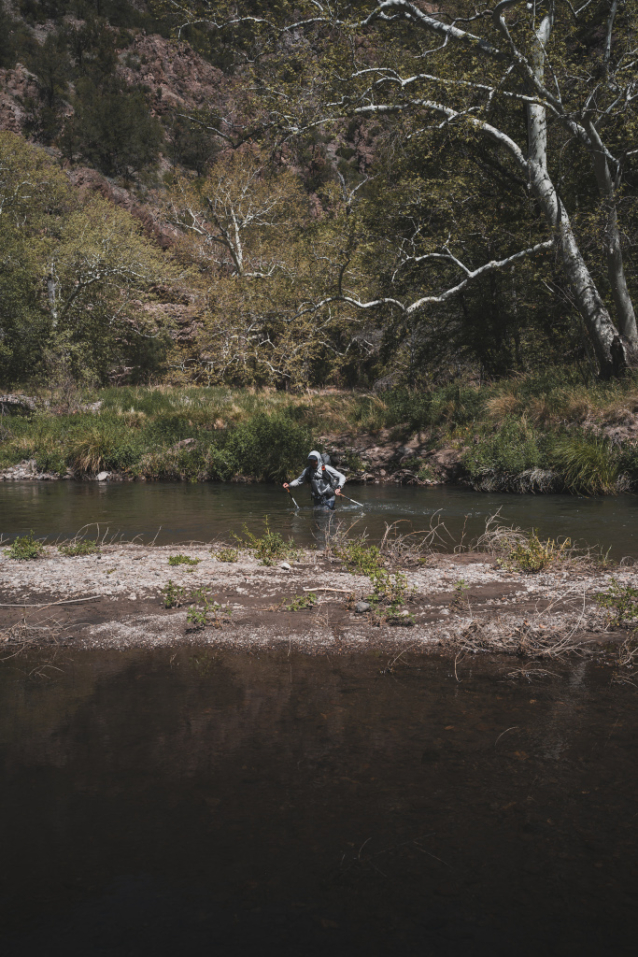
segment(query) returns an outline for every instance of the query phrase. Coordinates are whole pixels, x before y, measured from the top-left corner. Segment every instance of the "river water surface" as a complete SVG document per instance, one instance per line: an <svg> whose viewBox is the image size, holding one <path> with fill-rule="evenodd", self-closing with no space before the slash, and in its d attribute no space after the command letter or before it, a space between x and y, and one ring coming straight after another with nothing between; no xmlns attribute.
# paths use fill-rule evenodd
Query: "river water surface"
<svg viewBox="0 0 638 957"><path fill-rule="evenodd" d="M309 506L307 489L294 490L300 510L291 509L291 500L279 486L262 485L161 483L24 483L0 482L0 534L9 539L33 529L36 536L68 538L89 523L98 523L103 534L108 527L110 534L167 544L196 540L230 539L245 523L252 532L261 532L264 516L268 514L272 527L305 546L321 539L325 516ZM401 522L401 531L426 529L434 516L440 516L450 533L449 548L459 541L465 527L466 539L483 532L486 519L500 509L500 519L504 524L538 529L541 537L569 537L584 544L611 549L612 558L638 557L638 495L587 499L563 495L543 496L522 496L480 493L461 488L443 487L419 488L375 485L346 487L346 492L363 504L363 509L349 502L340 502L336 513L348 524L358 519L357 531L368 530L371 541L380 539L388 522Z"/></svg>
<svg viewBox="0 0 638 957"><path fill-rule="evenodd" d="M0 949L5 957L176 955L421 955L471 957L635 954L638 927L637 888L638 696L634 688L610 685L609 669L593 662L552 666L553 677L521 679L516 660L463 659L456 672L446 659L405 656L388 674L388 660L370 655L347 658L231 654L186 647L175 651L70 652L13 658L0 663L0 825L2 840Z"/></svg>

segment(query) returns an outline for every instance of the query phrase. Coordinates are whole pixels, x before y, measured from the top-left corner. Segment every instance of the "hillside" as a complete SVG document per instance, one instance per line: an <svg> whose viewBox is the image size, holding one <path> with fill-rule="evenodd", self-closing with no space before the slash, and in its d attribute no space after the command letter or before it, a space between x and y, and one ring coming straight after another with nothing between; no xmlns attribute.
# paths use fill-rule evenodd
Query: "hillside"
<svg viewBox="0 0 638 957"><path fill-rule="evenodd" d="M117 0L4 0L0 6L0 147L3 247L0 379L3 390L71 380L80 386L167 381L302 389L308 386L429 388L455 380L473 384L558 367L590 379L623 377L636 363L638 338L635 316L638 154L630 148L636 117L635 82L627 65L638 27L632 6L601 1L571 19L562 13L543 21L558 99L544 87L543 70L525 52L539 40L533 20L512 19L510 41L520 51L500 76L502 31L482 6L476 16L485 63L464 56L466 2L399 4L390 22L367 0L344 5L342 14L302 0L295 6L250 0L239 5L183 3L177 20L170 3ZM586 104L594 73L601 68L610 82L595 87L596 119ZM431 37L442 33L456 42L432 48ZM412 72L427 57L430 73Z"/></svg>

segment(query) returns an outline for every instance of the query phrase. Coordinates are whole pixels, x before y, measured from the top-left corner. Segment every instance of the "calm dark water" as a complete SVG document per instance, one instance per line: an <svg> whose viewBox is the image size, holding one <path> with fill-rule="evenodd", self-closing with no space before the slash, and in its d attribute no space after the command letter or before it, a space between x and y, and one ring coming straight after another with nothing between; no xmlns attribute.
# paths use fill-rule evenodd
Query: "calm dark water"
<svg viewBox="0 0 638 957"><path fill-rule="evenodd" d="M637 889L638 694L630 688L609 685L610 670L594 663L552 667L556 677L530 684L506 678L518 663L467 658L459 664L457 683L447 660L411 658L395 675L383 674L386 658L261 657L184 648L176 652L68 652L4 661L0 667L0 825L2 841L0 949L5 957L121 955L444 955L484 957L634 954L638 928Z"/></svg>
<svg viewBox="0 0 638 957"><path fill-rule="evenodd" d="M246 523L251 530L260 531L267 513L272 527L306 545L321 539L326 516L309 507L307 491L296 489L295 497L302 509L295 513L289 497L277 486L262 485L154 483L4 483L0 483L0 533L9 539L33 529L36 536L69 537L86 525L99 524L100 530L148 542L156 538L160 545L195 540L227 539ZM386 486L351 486L345 490L364 505L363 509L345 501L339 504L337 514L347 523L358 520L357 531L368 530L372 541L381 537L388 522L400 521L402 531L426 529L436 512L449 530L452 544L458 541L465 526L467 536L475 536L483 532L486 519L500 509L502 523L537 529L542 537L567 536L587 544L611 548L612 558L638 557L638 496L592 499L563 496L521 496L481 493L449 487L417 488Z"/></svg>

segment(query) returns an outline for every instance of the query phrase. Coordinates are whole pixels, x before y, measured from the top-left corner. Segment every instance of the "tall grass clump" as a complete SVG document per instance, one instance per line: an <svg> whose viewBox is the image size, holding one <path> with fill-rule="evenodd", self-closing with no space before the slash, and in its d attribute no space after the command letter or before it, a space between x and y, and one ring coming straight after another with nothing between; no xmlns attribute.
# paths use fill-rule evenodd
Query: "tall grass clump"
<svg viewBox="0 0 638 957"><path fill-rule="evenodd" d="M103 470L116 471L126 471L137 465L142 453L142 443L124 428L119 428L109 420L103 421L98 419L95 423L73 431L68 440L67 451L67 460L72 469L79 474L95 474Z"/></svg>
<svg viewBox="0 0 638 957"><path fill-rule="evenodd" d="M507 417L495 433L481 435L477 444L470 447L463 457L463 465L472 478L476 478L490 471L517 475L527 470L539 468L543 463L542 437L537 430L523 419Z"/></svg>
<svg viewBox="0 0 638 957"><path fill-rule="evenodd" d="M220 439L217 453L223 455L225 463L236 472L253 475L257 479L281 481L290 476L298 474L305 465L308 454L312 447L312 435L307 427L296 422L286 413L267 414L259 413L246 422L228 430Z"/></svg>
<svg viewBox="0 0 638 957"><path fill-rule="evenodd" d="M582 433L577 435L565 435L556 440L553 450L553 457L561 471L565 485L573 493L583 495L615 494L620 473L620 456L610 441L596 435Z"/></svg>

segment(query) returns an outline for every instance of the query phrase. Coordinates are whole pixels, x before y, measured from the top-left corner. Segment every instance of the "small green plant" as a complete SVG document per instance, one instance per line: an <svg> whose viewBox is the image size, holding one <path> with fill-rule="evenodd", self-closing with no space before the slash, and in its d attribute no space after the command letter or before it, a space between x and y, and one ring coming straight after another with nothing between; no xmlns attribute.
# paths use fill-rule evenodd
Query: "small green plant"
<svg viewBox="0 0 638 957"><path fill-rule="evenodd" d="M233 563L238 561L239 553L239 549L230 547L225 547L214 553L218 561L229 563Z"/></svg>
<svg viewBox="0 0 638 957"><path fill-rule="evenodd" d="M201 610L194 607L189 607L187 614L187 621L188 623L200 628L205 627L208 622L208 608L202 609Z"/></svg>
<svg viewBox="0 0 638 957"><path fill-rule="evenodd" d="M21 561L37 559L42 556L44 546L41 542L34 539L32 529L27 536L17 537L6 552L10 558Z"/></svg>
<svg viewBox="0 0 638 957"><path fill-rule="evenodd" d="M163 601L165 608L179 607L185 603L185 588L175 585L170 578L162 593Z"/></svg>
<svg viewBox="0 0 638 957"><path fill-rule="evenodd" d="M594 597L597 604L606 609L610 619L618 626L626 626L638 620L638 589L628 585L621 585L615 578L611 578L609 587L606 591L597 593Z"/></svg>
<svg viewBox="0 0 638 957"><path fill-rule="evenodd" d="M417 474L418 480L425 483L434 483L437 479L437 475L431 466L425 463L420 465Z"/></svg>
<svg viewBox="0 0 638 957"><path fill-rule="evenodd" d="M402 608L412 596L412 590L409 589L407 577L399 572L391 574L382 568L370 575L373 586L373 593L368 598L375 616L379 622L400 618L408 620L414 623L413 615L406 615Z"/></svg>
<svg viewBox="0 0 638 957"><path fill-rule="evenodd" d="M260 560L263 565L270 566L277 560L288 558L296 559L299 555L299 550L290 539L287 543L279 532L275 532L270 528L268 516L264 517L264 533L261 537L255 535L244 525L243 529L244 539L235 536L241 547L253 550L256 558Z"/></svg>
<svg viewBox="0 0 638 957"><path fill-rule="evenodd" d="M293 612L313 607L317 601L317 594L310 592L305 595L298 595L290 599L284 599L282 602L282 607L284 610Z"/></svg>
<svg viewBox="0 0 638 957"><path fill-rule="evenodd" d="M86 540L74 541L58 546L59 552L67 557L71 557L91 555L96 553L98 549L98 545L97 541L85 539Z"/></svg>
<svg viewBox="0 0 638 957"><path fill-rule="evenodd" d="M378 547L367 545L364 538L350 540L334 552L338 557L349 565L352 573L358 573L371 577L383 568L383 558Z"/></svg>
<svg viewBox="0 0 638 957"><path fill-rule="evenodd" d="M189 596L188 601L193 602L187 613L187 622L196 628L201 628L211 625L217 628L223 627L223 616L231 617L232 609L224 607L211 599L209 589L201 588L192 592Z"/></svg>
<svg viewBox="0 0 638 957"><path fill-rule="evenodd" d="M179 554L174 556L169 556L168 561L169 565L174 567L181 565L191 566L195 566L199 564L201 560L199 559L194 559L182 554Z"/></svg>
<svg viewBox="0 0 638 957"><path fill-rule="evenodd" d="M552 539L542 542L538 537L537 530L533 530L527 537L526 541L516 544L505 559L499 560L498 564L505 567L514 568L527 573L536 573L543 570L555 562L562 560L566 557L566 552L571 546L571 541L568 537L561 544Z"/></svg>

